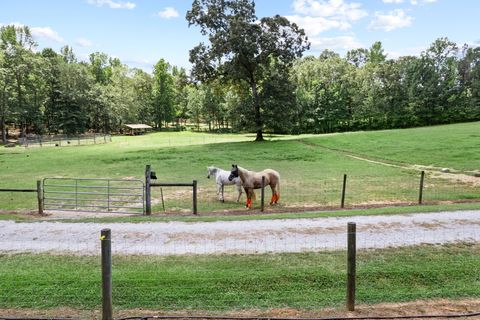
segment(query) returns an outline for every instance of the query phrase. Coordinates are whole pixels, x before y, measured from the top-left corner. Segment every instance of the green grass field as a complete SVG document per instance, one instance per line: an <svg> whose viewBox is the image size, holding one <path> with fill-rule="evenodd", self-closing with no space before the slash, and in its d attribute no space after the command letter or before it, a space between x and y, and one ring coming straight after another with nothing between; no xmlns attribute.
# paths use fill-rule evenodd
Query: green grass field
<svg viewBox="0 0 480 320"><path fill-rule="evenodd" d="M454 168L461 171L480 171L480 158L478 154L480 150L480 122L458 124L382 131L357 132L340 134L318 138L308 139L308 140L323 146L347 151L356 154L364 155L392 161L396 161L411 165L416 164L427 166Z"/></svg>
<svg viewBox="0 0 480 320"><path fill-rule="evenodd" d="M113 303L116 310L139 308L145 309L215 311L254 309L291 308L306 310L313 310L325 307L339 307L344 305L346 276L346 254L343 250L334 252L266 255L171 256L167 257L143 256L113 256ZM477 270L480 260L480 248L476 245L459 244L443 246L425 246L395 249L362 250L358 252L357 277L357 303L367 303L412 301L418 299L451 298L472 298L480 295L480 279ZM16 254L18 255L0 255L0 272L2 279L0 290L0 308L46 308L69 307L77 309L100 309L100 257Z"/></svg>
<svg viewBox="0 0 480 320"><path fill-rule="evenodd" d="M226 203L219 203L216 199L214 181L206 179L206 166L213 165L228 169L232 162L255 171L272 167L281 173L281 211L325 207L339 206L343 174L348 174L346 206L409 203L415 203L418 198L419 170L387 166L350 157L350 153L384 161L412 165L448 167L462 171L471 171L480 169L480 161L474 150L480 150L478 135L480 123L471 123L411 129L371 132L361 132L315 136L288 136L272 137L270 141L255 143L252 135L216 135L190 132L170 133L164 132L134 137L113 137L113 143L98 145L59 147L0 149L0 188L35 188L35 180L47 177L135 178L143 180L145 164L151 164L161 182L188 182L197 179L199 187L199 209L201 213L229 210L243 210L243 199L241 204L234 203L235 193L233 187L226 187ZM424 200L470 201L480 198L480 191L470 183L443 179L427 173ZM184 188L162 189L167 212L189 212L191 205L191 191ZM37 206L34 194L0 193L0 210L12 210L33 209ZM160 199L160 189L153 189L154 212L163 212ZM267 190L267 202L271 193Z"/></svg>

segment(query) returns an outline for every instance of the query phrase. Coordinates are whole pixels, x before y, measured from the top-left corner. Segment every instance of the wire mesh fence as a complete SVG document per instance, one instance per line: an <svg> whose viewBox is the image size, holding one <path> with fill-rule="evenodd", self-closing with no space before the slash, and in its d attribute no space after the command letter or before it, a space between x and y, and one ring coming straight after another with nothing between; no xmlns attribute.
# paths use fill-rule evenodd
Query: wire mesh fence
<svg viewBox="0 0 480 320"><path fill-rule="evenodd" d="M25 147L56 147L80 145L86 145L108 143L112 141L111 136L106 134L85 134L83 135L29 135L23 138L18 138L18 144Z"/></svg>
<svg viewBox="0 0 480 320"><path fill-rule="evenodd" d="M281 233L274 230L259 232L258 228L251 232L241 231L233 232L227 224L220 223L213 231L200 231L206 225L190 226L197 229L197 234L188 228L177 231L178 225L166 224L167 232L158 225L137 225L127 233L119 226L113 226L112 254L113 303L115 310L142 308L168 310L200 310L213 311L287 308L313 310L325 307L341 307L345 304L346 264L346 226L320 228L317 224L304 230L293 223L283 225L279 221ZM415 223L417 228L386 228L381 224L374 226L366 220L357 228L357 302L368 304L442 298L471 298L480 295L480 278L477 271L480 260L480 230L477 223L466 223L438 228L435 220ZM59 241L53 235L59 232L60 227L32 238L32 234L4 235L1 239L0 272L2 279L0 290L0 308L40 308L71 307L83 309L98 309L101 305L100 243L98 229ZM48 228L40 225L27 228Z"/></svg>
<svg viewBox="0 0 480 320"><path fill-rule="evenodd" d="M471 202L480 200L480 189L477 181L466 181L441 178L428 174L424 177L423 188L420 184L421 180L421 172L413 173L409 172L393 176L373 175L361 176L347 175L343 205L348 208L357 207L379 207L393 205L429 204L443 202ZM343 175L339 174L336 178L330 178L312 181L310 177L288 177L282 178L280 189L280 201L278 206L267 207L267 211L305 210L323 208L340 208L342 204ZM246 197L244 192L237 203L238 192L234 186L224 186L224 202L219 201L215 181L200 179L198 183L198 200L199 212L229 212L239 210L243 210ZM153 212L162 213L191 213L192 201L192 191L188 188L164 188L160 190L154 190L152 194L152 202ZM260 190L256 190L256 200L254 204L254 209L260 209ZM265 204L268 205L271 195L268 185L265 189Z"/></svg>
<svg viewBox="0 0 480 320"><path fill-rule="evenodd" d="M271 192L269 187L265 187L265 203L267 212L289 212L341 208L343 202L344 208L382 207L394 205L430 204L460 202L478 202L480 198L480 190L478 178L472 176L470 180L461 179L454 177L438 177L433 174L426 174L421 185L421 172L402 172L395 176L373 175L347 175L345 190L343 186L343 175L339 174L335 178L313 179L308 176L299 177L286 175L281 181L280 188L280 200L278 205L269 206ZM224 202L219 201L215 181L201 177L198 181L197 204L199 214L230 214L250 212L244 206L246 198L244 191L237 203L238 194L235 186L224 186ZM151 189L151 205L153 214L165 214L174 213L187 215L193 213L193 191L191 187L157 187ZM141 197L122 202L127 199L110 199L114 202L110 206L107 193L107 204L94 203L94 207L105 206L107 212L120 211L132 211L127 208L113 208L117 207L125 207L124 203L136 201L135 211L141 214L143 205ZM64 197L69 199L56 199L45 203L61 208L69 209L82 207L84 196L77 196L86 190L79 190L78 195L73 186L70 191L77 194L75 197ZM14 201L12 193L0 192L0 199L3 209L18 209L18 201ZM15 198L21 197L25 208L35 208L37 204L34 196L18 194ZM256 190L253 208L258 211L260 207L260 190ZM27 185L21 181L22 187ZM341 200L344 191L344 201Z"/></svg>

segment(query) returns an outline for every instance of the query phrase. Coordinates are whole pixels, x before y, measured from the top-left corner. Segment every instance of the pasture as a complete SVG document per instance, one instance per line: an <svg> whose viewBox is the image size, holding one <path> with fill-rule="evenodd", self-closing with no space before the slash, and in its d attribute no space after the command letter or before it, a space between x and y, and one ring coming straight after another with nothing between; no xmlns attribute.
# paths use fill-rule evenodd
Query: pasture
<svg viewBox="0 0 480 320"><path fill-rule="evenodd" d="M346 251L323 252L245 255L167 256L113 256L113 293L115 310L137 309L137 315L146 309L173 311L191 310L216 312L230 310L265 310L279 308L302 310L315 310L326 307L342 308L345 300ZM359 304L368 304L445 298L458 299L479 296L480 290L478 274L475 269L480 262L480 251L478 245L458 244L439 246L424 246L390 249L363 250L358 252L357 283L357 300ZM0 288L0 308L27 308L46 309L69 307L81 311L101 308L100 257L37 254L0 255L0 272L3 284Z"/></svg>
<svg viewBox="0 0 480 320"><path fill-rule="evenodd" d="M174 188L162 189L169 214L163 215L158 188L153 190L155 216L149 217L111 217L83 219L76 222L144 222L168 220L199 221L298 218L334 216L389 214L435 211L446 209L478 209L480 196L476 178L471 174L479 170L478 158L472 149L480 149L477 133L480 125L473 123L413 129L310 136L274 136L261 143L253 143L250 135L223 135L163 132L134 137L113 137L112 143L84 146L0 149L0 188L31 188L42 177L99 177L144 179L145 164L151 164L160 182L188 182L197 179L199 188L199 217L182 217L177 213L189 213L191 206L190 189ZM133 240L123 235L113 239L113 291L115 314L126 313L137 315L147 309L169 312L196 312L216 315L227 312L245 312L255 314L277 310L312 313L327 307L342 309L345 302L346 260L345 235L342 230L334 248L276 253L261 249L267 246L259 242L257 253L159 255L116 253L114 244ZM357 251L357 304L364 305L443 299L473 299L480 294L477 267L480 261L480 248L473 238L464 242L446 243L439 240L437 245L425 245L426 235L435 228L435 223L418 224L416 233L402 232L405 246L393 248L385 242L364 235L376 232L372 226L362 225L366 233L359 233L359 243L374 243L370 248ZM67 253L4 252L0 256L0 272L3 284L0 288L0 310L15 310L14 314L21 314L25 310L67 310L69 315L79 314L81 310L97 310L101 308L99 242L95 231L94 255ZM226 203L218 202L213 179L208 180L206 166L213 165L229 169L232 163L254 170L273 168L281 173L280 203L266 215L259 214L259 191L252 212L244 208L244 197L236 204L234 187L225 187ZM37 199L31 194L0 194L1 210L23 211L35 208ZM1 240L20 248L27 247L26 240L34 246L57 245L51 238L10 237ZM370 206L414 203L418 200L419 171L426 170L424 206L376 208ZM346 207L362 206L367 208L318 213L318 208L338 208L343 176L348 173ZM145 227L140 224L134 240L143 248L154 238L166 235L153 233L142 240L139 235ZM188 244L194 234L177 233L179 247ZM88 252L78 238L72 242L66 236L66 243L84 253ZM273 239L281 245L285 235L281 233L271 234L266 231L265 239ZM212 242L218 247L227 246L227 235ZM463 226L459 233L476 232L476 225ZM447 166L453 173L447 176L438 170ZM13 216L20 222L30 222L28 216ZM385 231L386 226L379 223L376 230ZM408 245L413 237L420 241L414 245ZM303 244L295 238L296 247L303 248ZM447 200L440 205L429 205L441 200ZM9 215L0 215L0 219L11 219ZM445 141L449 141L449 150L445 150ZM330 232L315 229L310 232ZM394 222L391 228L400 228ZM266 189L267 200L271 192Z"/></svg>
<svg viewBox="0 0 480 320"><path fill-rule="evenodd" d="M35 185L35 181L44 177L98 177L143 179L145 164L151 164L160 181L188 182L197 179L199 188L199 213L235 211L244 211L244 194L240 204L235 202L235 192L233 187L225 187L226 202L221 204L216 198L214 181L206 178L206 166L213 165L229 169L232 163L254 170L273 168L281 173L280 204L275 208L284 212L314 209L324 207L339 207L343 175L348 174L346 206L367 206L415 203L418 199L418 188L421 169L427 169L424 198L427 203L441 200L448 201L470 201L480 198L477 181L471 174L480 168L480 161L474 150L480 150L479 130L480 122L410 129L370 132L359 132L314 136L272 136L269 141L253 144L251 135L220 135L185 132L161 132L137 137L113 137L113 143L98 145L61 147L0 149L0 188L30 188ZM186 213L191 211L191 190L179 188L163 188L166 211ZM35 197L30 194L18 194L0 193L1 210L21 211L36 208ZM163 213L160 197L160 189L153 189L153 212ZM453 173L448 176L440 175L438 168L449 167ZM259 208L259 190L254 207ZM270 190L266 189L266 199L270 198ZM472 178L467 181L464 176Z"/></svg>

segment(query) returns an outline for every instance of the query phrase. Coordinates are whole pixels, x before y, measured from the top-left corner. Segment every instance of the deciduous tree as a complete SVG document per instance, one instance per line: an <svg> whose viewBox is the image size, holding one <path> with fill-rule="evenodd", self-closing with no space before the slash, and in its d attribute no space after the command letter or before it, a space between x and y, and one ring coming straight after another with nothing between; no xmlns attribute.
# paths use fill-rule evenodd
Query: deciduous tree
<svg viewBox="0 0 480 320"><path fill-rule="evenodd" d="M259 81L263 78L265 69L270 63L272 59L276 59L280 63L289 65L309 47L304 31L284 17L277 15L273 17L267 17L259 20L255 14L255 3L251 0L194 0L191 9L187 13L186 17L189 24L199 26L203 35L208 37L210 44L201 43L190 51L190 61L193 65L192 73L197 80L206 81L217 78L228 79L236 81L246 81L250 86L254 104L253 112L255 116L256 138L257 142L263 140L263 122L261 110L262 104L258 92Z"/></svg>

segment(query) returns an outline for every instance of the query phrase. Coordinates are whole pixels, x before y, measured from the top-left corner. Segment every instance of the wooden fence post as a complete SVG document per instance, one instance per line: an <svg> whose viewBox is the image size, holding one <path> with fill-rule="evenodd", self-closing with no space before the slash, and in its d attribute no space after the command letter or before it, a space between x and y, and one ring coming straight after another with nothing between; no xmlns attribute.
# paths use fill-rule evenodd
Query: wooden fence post
<svg viewBox="0 0 480 320"><path fill-rule="evenodd" d="M145 214L148 216L151 215L151 185L150 187L151 181L151 167L150 165L146 165L145 176L145 197L146 207L145 205L146 210Z"/></svg>
<svg viewBox="0 0 480 320"><path fill-rule="evenodd" d="M344 208L345 204L346 187L347 177L346 173L345 175L344 173L343 179L343 183L341 197L341 208Z"/></svg>
<svg viewBox="0 0 480 320"><path fill-rule="evenodd" d="M355 289L356 267L356 224L352 222L348 223L347 258L347 300L346 305L348 311L354 311L355 307Z"/></svg>
<svg viewBox="0 0 480 320"><path fill-rule="evenodd" d="M418 203L421 204L422 204L423 200L423 191L424 185L425 171L421 171L420 182L419 190L419 194Z"/></svg>
<svg viewBox="0 0 480 320"><path fill-rule="evenodd" d="M43 191L42 184L41 180L37 180L37 191L38 207L38 211L39 215L43 215L44 202L43 199Z"/></svg>
<svg viewBox="0 0 480 320"><path fill-rule="evenodd" d="M113 320L112 311L112 279L111 246L111 229L101 229L101 257L102 279L102 320Z"/></svg>
<svg viewBox="0 0 480 320"><path fill-rule="evenodd" d="M265 189L265 176L262 176L261 189L261 212L264 212L264 205L265 191L264 193Z"/></svg>
<svg viewBox="0 0 480 320"><path fill-rule="evenodd" d="M197 180L193 180L193 214L196 215L198 214L197 205Z"/></svg>

